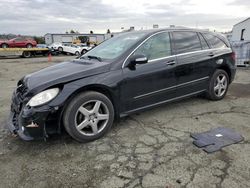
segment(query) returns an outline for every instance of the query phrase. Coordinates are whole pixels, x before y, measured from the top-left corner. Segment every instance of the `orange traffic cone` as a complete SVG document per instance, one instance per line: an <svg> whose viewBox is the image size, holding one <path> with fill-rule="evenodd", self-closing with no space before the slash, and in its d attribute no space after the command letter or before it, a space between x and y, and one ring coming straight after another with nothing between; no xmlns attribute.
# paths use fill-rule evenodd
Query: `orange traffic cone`
<svg viewBox="0 0 250 188"><path fill-rule="evenodd" d="M50 52L48 55L48 62L51 62L52 60L52 56Z"/></svg>

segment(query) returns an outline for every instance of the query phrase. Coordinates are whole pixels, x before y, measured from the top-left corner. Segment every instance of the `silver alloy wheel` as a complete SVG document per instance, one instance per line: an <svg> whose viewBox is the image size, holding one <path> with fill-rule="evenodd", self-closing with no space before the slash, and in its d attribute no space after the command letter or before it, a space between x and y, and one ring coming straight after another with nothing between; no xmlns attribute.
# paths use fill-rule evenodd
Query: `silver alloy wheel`
<svg viewBox="0 0 250 188"><path fill-rule="evenodd" d="M227 81L228 83L226 76L223 74L219 74L216 79L215 83L214 84L214 91L216 96L219 97L223 96L227 89L228 84Z"/></svg>
<svg viewBox="0 0 250 188"><path fill-rule="evenodd" d="M75 125L78 132L86 136L93 136L103 131L103 130L106 126L109 120L109 111L107 106L102 101L96 100L92 100L87 102L80 106L76 113L75 118Z"/></svg>

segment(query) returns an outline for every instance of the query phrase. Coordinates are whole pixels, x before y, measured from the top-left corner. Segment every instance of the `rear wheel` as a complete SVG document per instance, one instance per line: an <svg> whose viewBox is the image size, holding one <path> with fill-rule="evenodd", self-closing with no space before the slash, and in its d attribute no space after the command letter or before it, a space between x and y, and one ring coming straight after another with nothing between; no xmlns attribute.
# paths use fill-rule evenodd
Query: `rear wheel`
<svg viewBox="0 0 250 188"><path fill-rule="evenodd" d="M32 54L30 54L32 53L28 51L24 51L22 55L22 57L26 58L30 58Z"/></svg>
<svg viewBox="0 0 250 188"><path fill-rule="evenodd" d="M28 48L32 48L33 47L32 44L27 44L26 47Z"/></svg>
<svg viewBox="0 0 250 188"><path fill-rule="evenodd" d="M84 93L80 94L73 99L66 108L63 118L63 122L66 130L69 134L71 136L78 141L82 142L86 142L94 140L99 138L103 136L111 127L113 123L114 117L114 111L113 106L109 98L102 94L94 91L84 92Z"/></svg>
<svg viewBox="0 0 250 188"><path fill-rule="evenodd" d="M209 86L207 94L207 97L212 100L220 100L224 98L227 92L229 84L229 77L226 71L225 71L221 69L217 69L213 75L210 80Z"/></svg>
<svg viewBox="0 0 250 188"><path fill-rule="evenodd" d="M0 46L3 48L8 48L9 47L7 43L6 45L5 43Z"/></svg>

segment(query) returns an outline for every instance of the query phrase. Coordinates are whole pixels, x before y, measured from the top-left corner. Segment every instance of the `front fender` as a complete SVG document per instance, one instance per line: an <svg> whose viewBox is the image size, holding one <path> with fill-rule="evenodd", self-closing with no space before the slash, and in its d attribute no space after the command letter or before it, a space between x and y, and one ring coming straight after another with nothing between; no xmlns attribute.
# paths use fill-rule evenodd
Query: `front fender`
<svg viewBox="0 0 250 188"><path fill-rule="evenodd" d="M120 70L115 71L111 72L100 74L102 75L97 75L70 82L64 85L61 91L57 97L48 104L49 106L54 107L60 107L64 106L69 99L77 94L83 91L95 89L97 90L99 89L107 91L111 96L112 97L112 101L115 107L117 107L117 103L118 105L120 99L119 98L120 95L119 90L119 85L121 81L122 77L121 74L122 74Z"/></svg>

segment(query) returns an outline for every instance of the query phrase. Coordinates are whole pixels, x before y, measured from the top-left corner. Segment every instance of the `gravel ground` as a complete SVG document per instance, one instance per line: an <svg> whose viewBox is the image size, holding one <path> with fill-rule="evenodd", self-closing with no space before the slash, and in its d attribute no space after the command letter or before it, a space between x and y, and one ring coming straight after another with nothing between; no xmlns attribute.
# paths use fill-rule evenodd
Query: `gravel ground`
<svg viewBox="0 0 250 188"><path fill-rule="evenodd" d="M217 187L231 188L240 187L250 187L250 109L250 70L246 68L238 69L236 79L229 89L229 93L224 100L216 102L209 101L202 98L193 98L170 104L121 119L120 122L116 122L110 133L101 139L91 143L83 144L74 141L66 134L59 136L54 136L46 142L42 141L25 142L16 137L12 137L6 129L6 124L10 103L11 94L19 78L26 74L40 69L67 59L72 59L72 57L52 57L53 62L48 62L46 58L16 59L0 59L0 158L1 180L0 187L32 187L100 187L104 188L129 187L162 187L166 188L183 187L193 188L198 187L204 188ZM190 133L206 131L220 126L233 128L244 136L245 140L238 144L232 145L212 154L208 154L192 145Z"/></svg>

